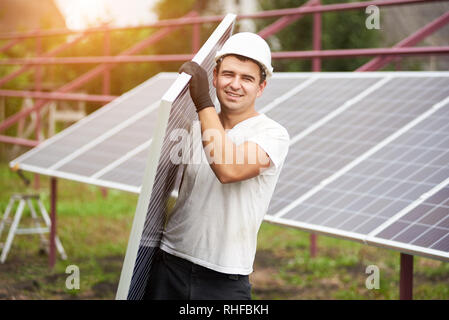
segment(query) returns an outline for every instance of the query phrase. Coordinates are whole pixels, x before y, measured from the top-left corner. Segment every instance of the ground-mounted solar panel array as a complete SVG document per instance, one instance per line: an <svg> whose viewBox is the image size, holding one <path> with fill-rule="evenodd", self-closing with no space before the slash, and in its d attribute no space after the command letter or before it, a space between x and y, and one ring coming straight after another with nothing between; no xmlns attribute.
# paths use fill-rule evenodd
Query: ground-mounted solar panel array
<svg viewBox="0 0 449 320"><path fill-rule="evenodd" d="M371 72L367 73L278 73L271 78L263 94L256 102L256 109L282 124L288 130L291 140L289 152L265 219L269 222L296 227L308 231L354 240L403 252L449 261L449 72ZM163 93L174 81L176 74L163 73L155 77L38 147L11 162L26 170L140 193L144 168L157 116L156 108Z"/></svg>
<svg viewBox="0 0 449 320"><path fill-rule="evenodd" d="M447 186L449 179L449 73L413 73L323 74L317 76L307 75L309 84L304 85L303 75L290 75L299 78L297 90L292 94L278 95L279 105L267 107L266 114L284 125L291 135L290 150L266 218L270 222L296 226L303 229L398 249L411 253L449 260L449 212Z"/></svg>

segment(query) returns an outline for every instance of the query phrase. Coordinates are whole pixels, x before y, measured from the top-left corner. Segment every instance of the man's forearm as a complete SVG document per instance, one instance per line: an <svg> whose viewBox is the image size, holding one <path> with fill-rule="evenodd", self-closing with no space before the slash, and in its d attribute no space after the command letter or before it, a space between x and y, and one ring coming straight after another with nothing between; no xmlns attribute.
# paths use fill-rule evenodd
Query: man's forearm
<svg viewBox="0 0 449 320"><path fill-rule="evenodd" d="M233 177L237 168L236 165L237 150L236 146L230 138L228 137L215 109L216 108L204 108L198 112L198 114L201 124L202 143L212 169L219 180L225 182Z"/></svg>

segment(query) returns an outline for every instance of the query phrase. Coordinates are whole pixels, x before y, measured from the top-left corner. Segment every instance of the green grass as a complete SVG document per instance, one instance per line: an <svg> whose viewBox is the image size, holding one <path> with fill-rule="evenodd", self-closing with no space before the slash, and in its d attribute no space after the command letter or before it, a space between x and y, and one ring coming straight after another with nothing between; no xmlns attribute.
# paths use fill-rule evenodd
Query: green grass
<svg viewBox="0 0 449 320"><path fill-rule="evenodd" d="M137 195L113 190L108 191L107 197L103 197L100 188L58 178L58 207L57 226L59 236L69 257L66 262L58 258L55 268L49 271L47 254L41 254L39 237L35 235L17 235L5 264L0 265L0 299L114 299L137 200ZM369 246L345 240L322 236L318 236L318 255L313 259L309 253L309 234L300 230L263 223L258 238L258 249L251 279L254 299L399 299L399 252ZM415 256L414 263L414 299L449 299L449 263ZM11 195L15 193L35 192L24 187L16 173L11 172L5 163L0 163L0 211L4 211ZM80 290L66 290L65 283L68 276L65 272L68 265L77 265L80 271ZM368 275L364 272L369 265L377 265L380 271L380 288L370 290L364 285ZM39 192L47 209L49 208L49 179L41 175L41 187ZM24 218L22 227L30 222ZM25 173L29 179L34 176L29 173ZM4 231L2 241L7 236Z"/></svg>
<svg viewBox="0 0 449 320"><path fill-rule="evenodd" d="M318 253L316 257L310 257L309 246L309 233L304 232L296 229L281 227L264 223L259 233L258 250L253 278L260 281L260 286L255 289L255 298L266 299L399 299L399 284L400 256L399 252L370 246L346 240L322 236L318 236ZM449 299L449 263L422 257L414 256L414 299ZM379 289L367 289L365 282L370 274L366 274L366 268L370 265L375 265L379 268L380 278Z"/></svg>
<svg viewBox="0 0 449 320"><path fill-rule="evenodd" d="M45 299L114 299L137 200L137 195L108 189L107 197L103 197L101 188L58 178L57 207L57 222L58 234L69 259L65 261L58 259L54 269L49 271L47 255L40 253L40 241L38 235L17 235L4 265L0 265L0 298ZM5 163L0 163L0 209L3 213L12 193L34 193L37 191L25 187L16 173L10 171ZM80 290L66 290L65 281L68 276L65 272L68 265L78 265L80 272ZM48 212L50 207L49 178L41 176L39 193ZM25 227L30 223L28 210L26 210L20 226ZM5 240L7 232L3 232L0 242ZM32 181L33 174L24 173Z"/></svg>

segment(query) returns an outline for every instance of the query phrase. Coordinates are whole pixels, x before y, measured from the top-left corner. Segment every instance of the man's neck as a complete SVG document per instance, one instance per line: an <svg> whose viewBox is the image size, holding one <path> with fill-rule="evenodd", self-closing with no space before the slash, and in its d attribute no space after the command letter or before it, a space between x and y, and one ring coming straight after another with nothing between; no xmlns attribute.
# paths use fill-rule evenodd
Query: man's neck
<svg viewBox="0 0 449 320"><path fill-rule="evenodd" d="M222 125L225 130L231 129L237 124L247 119L258 115L259 113L253 108L249 110L242 113L229 113L223 110L222 110L218 116Z"/></svg>

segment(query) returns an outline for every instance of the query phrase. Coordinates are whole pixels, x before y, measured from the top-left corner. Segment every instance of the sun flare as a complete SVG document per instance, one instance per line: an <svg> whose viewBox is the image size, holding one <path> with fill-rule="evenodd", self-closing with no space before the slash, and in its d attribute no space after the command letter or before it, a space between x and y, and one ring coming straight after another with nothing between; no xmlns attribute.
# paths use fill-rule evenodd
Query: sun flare
<svg viewBox="0 0 449 320"><path fill-rule="evenodd" d="M106 21L107 15L106 8L103 1L99 0L81 0L73 1L61 0L57 0L58 3L61 10L66 18L66 24L68 28L72 29L81 30L98 24Z"/></svg>
<svg viewBox="0 0 449 320"><path fill-rule="evenodd" d="M66 21L66 25L69 29L76 30L82 30L91 27L95 27L107 22L117 26L135 25L141 23L149 23L155 21L157 18L152 10L152 7L156 0L70 0L56 0L57 5L64 16Z"/></svg>

